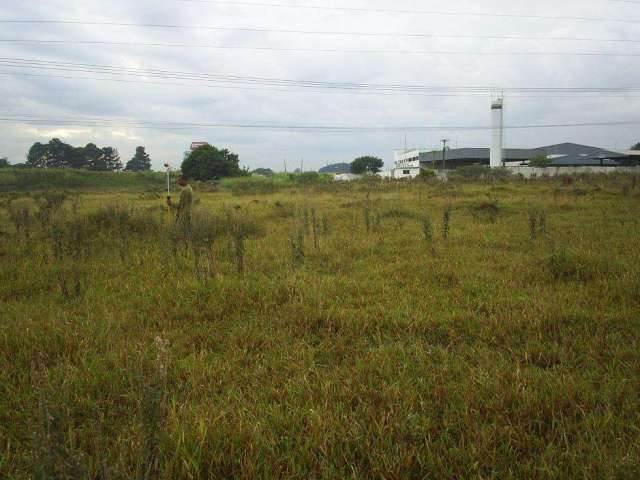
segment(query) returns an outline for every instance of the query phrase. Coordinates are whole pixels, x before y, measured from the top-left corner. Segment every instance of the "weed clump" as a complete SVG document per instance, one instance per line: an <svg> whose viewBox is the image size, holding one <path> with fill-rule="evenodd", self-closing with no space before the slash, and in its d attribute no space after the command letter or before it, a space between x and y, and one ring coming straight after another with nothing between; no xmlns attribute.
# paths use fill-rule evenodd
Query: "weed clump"
<svg viewBox="0 0 640 480"><path fill-rule="evenodd" d="M491 200L487 201L484 201L480 203L472 208L472 215L477 218L487 218L492 224L496 223L501 210L498 204L497 200Z"/></svg>
<svg viewBox="0 0 640 480"><path fill-rule="evenodd" d="M445 209L444 214L443 212L442 227L442 232L444 240L448 239L450 231L450 224L452 208L449 204Z"/></svg>
<svg viewBox="0 0 640 480"><path fill-rule="evenodd" d="M97 210L86 217L89 227L96 232L109 232L113 233L144 234L156 233L159 229L158 223L152 216L144 215L139 215L133 208L116 205L108 205Z"/></svg>
<svg viewBox="0 0 640 480"><path fill-rule="evenodd" d="M305 255L304 240L305 239L304 232L300 227L293 236L292 234L290 239L291 255L292 262L294 266L299 266L303 264L305 259Z"/></svg>
<svg viewBox="0 0 640 480"><path fill-rule="evenodd" d="M611 270L612 266L594 260L584 255L572 251L565 247L561 247L552 253L546 260L546 268L552 278L556 281L578 281L587 282L592 280L607 273Z"/></svg>
<svg viewBox="0 0 640 480"><path fill-rule="evenodd" d="M52 191L48 192L44 192L33 195L34 200L39 204L39 209L37 215L38 220L43 227L50 225L54 222L62 209L64 202L69 195L65 192L61 192Z"/></svg>
<svg viewBox="0 0 640 480"><path fill-rule="evenodd" d="M247 218L239 214L233 214L229 211L226 212L226 221L225 230L231 235L233 243L235 260L238 273L242 275L245 270L245 240L252 238L259 238L265 235L265 230L263 226L252 219Z"/></svg>
<svg viewBox="0 0 640 480"><path fill-rule="evenodd" d="M198 277L204 280L211 278L216 274L216 266L214 246L217 240L225 235L225 227L224 223L220 218L210 214L200 214L193 217L190 232L190 239L196 273Z"/></svg>
<svg viewBox="0 0 640 480"><path fill-rule="evenodd" d="M8 209L10 222L14 225L17 235L22 236L29 239L32 226L32 216L30 207L26 205L15 205L11 204Z"/></svg>
<svg viewBox="0 0 640 480"><path fill-rule="evenodd" d="M546 232L547 219L546 212L542 209L532 207L528 211L528 219L530 238L531 240L535 240L539 234L545 234Z"/></svg>
<svg viewBox="0 0 640 480"><path fill-rule="evenodd" d="M402 227L407 220L414 221L419 221L420 217L415 213L405 209L397 208L393 208L393 209L383 212L380 216L381 219L392 219L396 221L398 227Z"/></svg>

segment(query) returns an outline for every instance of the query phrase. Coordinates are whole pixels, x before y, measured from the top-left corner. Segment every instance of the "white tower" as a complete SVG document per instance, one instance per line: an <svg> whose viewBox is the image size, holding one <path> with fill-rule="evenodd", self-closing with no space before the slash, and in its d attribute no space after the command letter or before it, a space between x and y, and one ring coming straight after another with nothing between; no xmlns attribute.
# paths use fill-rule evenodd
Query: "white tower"
<svg viewBox="0 0 640 480"><path fill-rule="evenodd" d="M503 167L503 99L500 98L493 102L491 107L492 117L492 141L490 155L490 164L491 168Z"/></svg>

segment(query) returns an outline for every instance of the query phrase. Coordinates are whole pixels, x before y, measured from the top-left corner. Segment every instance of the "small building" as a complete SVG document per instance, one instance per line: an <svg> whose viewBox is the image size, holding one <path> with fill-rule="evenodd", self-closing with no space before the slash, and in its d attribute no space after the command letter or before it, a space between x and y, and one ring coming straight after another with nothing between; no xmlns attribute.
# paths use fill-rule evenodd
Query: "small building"
<svg viewBox="0 0 640 480"><path fill-rule="evenodd" d="M390 177L396 179L411 179L415 178L420 174L421 166L421 155L426 154L427 150L417 150L407 150L396 152L394 154L394 167L390 172Z"/></svg>

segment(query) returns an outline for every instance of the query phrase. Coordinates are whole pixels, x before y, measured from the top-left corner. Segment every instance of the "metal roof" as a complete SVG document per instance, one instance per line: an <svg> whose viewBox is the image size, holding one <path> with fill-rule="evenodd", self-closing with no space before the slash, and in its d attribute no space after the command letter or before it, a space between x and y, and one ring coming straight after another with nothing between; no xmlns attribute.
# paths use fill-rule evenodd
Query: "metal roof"
<svg viewBox="0 0 640 480"><path fill-rule="evenodd" d="M602 159L612 159L625 157L631 155L640 155L640 151L634 151L630 153L626 151L612 151L590 146L571 143L563 143L530 149L504 148L503 153L504 161L525 161L540 156L552 157L552 165L582 164L589 165L595 165L600 164ZM447 161L469 160L487 161L490 156L490 148L460 148L447 150L446 157ZM426 163L442 161L442 150L428 152L420 153L420 161Z"/></svg>

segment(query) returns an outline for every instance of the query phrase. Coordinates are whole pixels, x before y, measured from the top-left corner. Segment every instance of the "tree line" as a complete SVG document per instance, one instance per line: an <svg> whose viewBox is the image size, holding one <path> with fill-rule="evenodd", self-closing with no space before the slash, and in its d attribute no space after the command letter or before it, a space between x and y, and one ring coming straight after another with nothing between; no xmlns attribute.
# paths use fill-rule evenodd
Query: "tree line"
<svg viewBox="0 0 640 480"><path fill-rule="evenodd" d="M123 169L123 165L118 150L109 146L100 148L93 143L89 143L83 147L75 147L55 138L45 144L38 142L34 143L27 154L26 166L30 168L69 168L86 169L96 171L119 171ZM123 170L127 171L147 171L151 169L151 160L144 147L139 145L134 156L127 163Z"/></svg>

